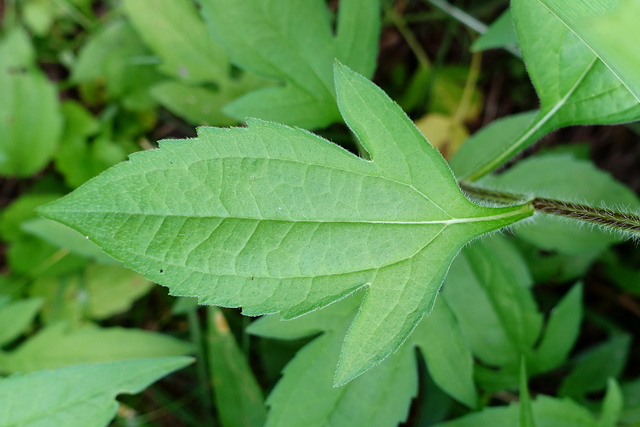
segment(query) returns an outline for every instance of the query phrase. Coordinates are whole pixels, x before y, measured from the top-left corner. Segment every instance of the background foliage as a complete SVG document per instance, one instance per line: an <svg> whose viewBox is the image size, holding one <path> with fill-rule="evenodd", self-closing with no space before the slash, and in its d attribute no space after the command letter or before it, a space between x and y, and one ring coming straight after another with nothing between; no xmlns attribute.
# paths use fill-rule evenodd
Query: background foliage
<svg viewBox="0 0 640 427"><path fill-rule="evenodd" d="M395 108L369 85L345 72L339 110L334 85L334 58L373 81L396 101L447 160L457 178L488 189L633 210L638 209L640 110L637 55L633 38L620 38L640 14L634 0L579 2L552 0L385 1L357 0L292 2L276 0L14 0L3 3L0 40L0 232L3 255L0 288L0 425L231 426L353 425L464 426L490 425L585 426L640 425L640 365L636 326L640 315L640 253L620 235L544 215L472 242L454 260L432 313L423 319L398 351L349 383L356 370L334 377L343 342L364 294L363 290L323 309L285 322L275 314L251 320L237 310L198 306L194 298L168 296L167 289L126 268L80 233L36 214L36 208L58 199L135 152L156 148L158 139L196 137L195 126L240 126L248 116L304 128L377 162L394 157L394 147L367 138L353 139L342 118L360 137L367 129L378 137L389 129L409 135L410 124L389 120L377 129L369 116ZM270 150L302 142L320 147L295 156L306 159L324 156L324 143L306 133L254 122L247 130L217 131L232 140L254 133L264 140L278 129ZM121 182L95 196L95 203L119 203L126 195L161 187L144 173L124 191ZM135 155L127 165L153 157L163 166L173 161L190 162L202 153L174 149L185 142L167 143L159 151ZM188 193L180 176L165 200L199 200L203 192ZM345 244L336 265L355 263L357 253ZM389 253L395 234L377 234L375 245ZM356 164L335 149L326 159ZM278 171L279 179L294 183L297 172ZM114 255L115 235L99 243ZM132 228L122 241L134 243L141 233ZM454 181L441 197L457 198ZM394 163L385 173L400 174L401 167ZM392 322L376 331L376 337L390 330ZM381 311L359 321L369 325ZM354 325L349 336L364 336ZM277 311L258 308L251 315ZM412 234L402 244L420 239Z"/></svg>

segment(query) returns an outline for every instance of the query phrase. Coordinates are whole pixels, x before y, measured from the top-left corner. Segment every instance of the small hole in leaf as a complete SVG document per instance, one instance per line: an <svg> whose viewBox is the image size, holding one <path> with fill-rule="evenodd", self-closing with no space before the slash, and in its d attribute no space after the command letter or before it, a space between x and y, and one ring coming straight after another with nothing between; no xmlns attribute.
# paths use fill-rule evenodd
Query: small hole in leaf
<svg viewBox="0 0 640 427"><path fill-rule="evenodd" d="M160 273L164 273L164 270L162 269L159 270Z"/></svg>

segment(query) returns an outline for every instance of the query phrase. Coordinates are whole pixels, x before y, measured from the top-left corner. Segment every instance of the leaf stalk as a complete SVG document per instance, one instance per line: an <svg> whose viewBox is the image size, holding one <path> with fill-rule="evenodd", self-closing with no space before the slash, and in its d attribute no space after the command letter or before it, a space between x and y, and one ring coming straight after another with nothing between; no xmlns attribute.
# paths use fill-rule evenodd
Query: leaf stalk
<svg viewBox="0 0 640 427"><path fill-rule="evenodd" d="M622 212L594 206L538 197L530 198L523 195L485 189L460 182L461 189L470 196L480 200L503 204L523 203L529 199L529 203L536 212L544 213L578 220L616 230L640 236L640 216L627 212Z"/></svg>

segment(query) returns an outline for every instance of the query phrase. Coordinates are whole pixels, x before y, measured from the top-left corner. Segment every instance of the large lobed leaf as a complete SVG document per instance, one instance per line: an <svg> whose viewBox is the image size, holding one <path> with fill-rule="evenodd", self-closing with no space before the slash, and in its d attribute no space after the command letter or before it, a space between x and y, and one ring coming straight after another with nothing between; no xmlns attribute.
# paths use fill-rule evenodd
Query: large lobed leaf
<svg viewBox="0 0 640 427"><path fill-rule="evenodd" d="M338 300L366 286L367 295L345 341L336 379L341 385L376 364L398 348L432 306L449 265L462 246L475 237L533 214L529 205L494 208L476 206L463 195L441 155L429 144L399 107L369 81L343 66L336 66L336 89L341 113L372 160L361 159L308 132L268 122L250 121L248 128L200 128L197 140L165 141L158 150L132 155L131 161L116 166L64 198L42 209L44 215L80 230L111 255L160 284L168 285L174 295L198 296L200 303L233 307L242 306L245 314L252 315L280 312L284 318L296 317Z"/></svg>

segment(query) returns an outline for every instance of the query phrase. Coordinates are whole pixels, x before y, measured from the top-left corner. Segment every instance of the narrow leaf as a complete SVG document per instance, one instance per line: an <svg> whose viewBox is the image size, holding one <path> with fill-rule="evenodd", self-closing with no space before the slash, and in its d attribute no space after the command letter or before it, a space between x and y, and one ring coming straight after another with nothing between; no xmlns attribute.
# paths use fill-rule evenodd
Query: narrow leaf
<svg viewBox="0 0 640 427"><path fill-rule="evenodd" d="M44 302L41 298L31 298L12 302L5 305L0 305L0 348L9 343L22 334L31 324Z"/></svg>
<svg viewBox="0 0 640 427"><path fill-rule="evenodd" d="M621 415L624 404L623 395L622 391L616 380L610 378L608 381L606 393L603 400L601 414L598 423L598 427L614 427L617 425Z"/></svg>
<svg viewBox="0 0 640 427"><path fill-rule="evenodd" d="M33 59L33 51L27 34L20 28L6 34L0 42L0 93L3 97L0 106L0 175L26 177L35 173L44 167L51 158L57 148L62 129L62 117L55 87L35 65ZM34 125L34 117L37 117L37 125Z"/></svg>
<svg viewBox="0 0 640 427"><path fill-rule="evenodd" d="M165 356L163 357L185 355L191 352L191 346L174 338L155 333L138 330L115 328L102 329L93 327L89 327L68 332L63 325L56 325L47 328L27 341L15 350L4 355L0 363L0 371L4 373L24 373L47 369L54 369L78 364L91 363L99 363L132 359Z"/></svg>
<svg viewBox="0 0 640 427"><path fill-rule="evenodd" d="M528 387L528 380L525 357L521 357L520 378L520 423L520 427L535 427L536 423L534 418L530 393Z"/></svg>
<svg viewBox="0 0 640 427"><path fill-rule="evenodd" d="M266 417L266 412L262 392L253 374L246 358L238 346L226 320L221 310L213 307L208 310L207 324L208 328L206 337L208 353L208 361L217 409L222 426L227 427L244 426L248 427L253 426L260 427L264 425Z"/></svg>
<svg viewBox="0 0 640 427"><path fill-rule="evenodd" d="M607 385L609 378L614 378L620 375L626 364L628 356L631 339L628 335L619 335L602 344L596 346L586 351L577 358L575 366L571 372L562 383L558 392L562 396L566 396L578 399L588 393L604 389Z"/></svg>
<svg viewBox="0 0 640 427"><path fill-rule="evenodd" d="M160 56L161 63L159 68L162 72L189 83L197 83L208 82L217 83L224 82L229 79L230 67L229 60L223 48L210 37L206 25L200 17L196 6L191 0L124 0L122 5L127 16L134 27L147 46Z"/></svg>
<svg viewBox="0 0 640 427"><path fill-rule="evenodd" d="M531 205L491 208L472 204L462 193L444 160L396 104L371 82L340 65L336 69L337 95L343 116L372 160L361 159L317 136L301 130L261 121L250 121L248 128L200 128L198 140L163 142L160 149L132 155L130 161L113 168L62 199L42 209L42 213L86 234L107 252L151 280L169 286L173 295L196 296L205 304L242 308L247 315L281 312L284 318L294 318L336 301L366 286L367 295L345 341L336 379L342 385L381 361L399 347L426 313L430 311L449 265L461 247L474 237L532 215Z"/></svg>
<svg viewBox="0 0 640 427"><path fill-rule="evenodd" d="M463 337L460 327L446 302L441 298L436 304L433 310L418 326L409 340L419 347L426 361L427 368L434 382L445 392L459 401L472 408L477 406L477 395L473 378L473 359L469 348Z"/></svg>
<svg viewBox="0 0 640 427"><path fill-rule="evenodd" d="M536 372L543 372L554 369L562 364L567 358L577 339L580 332L580 326L582 319L582 287L578 284L573 287L569 292L552 311L548 321L544 335L536 352L532 362Z"/></svg>
<svg viewBox="0 0 640 427"><path fill-rule="evenodd" d="M532 293L528 288L532 281L525 261L510 242L502 236L493 236L466 247L454 264L443 290L444 295L460 323L463 333L475 355L488 365L496 367L505 366L514 367L518 373L521 354L528 354L539 337L542 325L542 317L537 308Z"/></svg>
<svg viewBox="0 0 640 427"><path fill-rule="evenodd" d="M26 375L16 375L0 380L0 424L4 426L28 426L49 427L68 426L101 427L107 425L115 415L118 407L115 396L122 393L133 394L138 393L158 379L191 363L192 359L184 357L146 359L77 366L49 371L41 371Z"/></svg>

